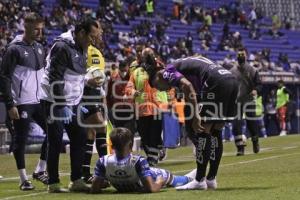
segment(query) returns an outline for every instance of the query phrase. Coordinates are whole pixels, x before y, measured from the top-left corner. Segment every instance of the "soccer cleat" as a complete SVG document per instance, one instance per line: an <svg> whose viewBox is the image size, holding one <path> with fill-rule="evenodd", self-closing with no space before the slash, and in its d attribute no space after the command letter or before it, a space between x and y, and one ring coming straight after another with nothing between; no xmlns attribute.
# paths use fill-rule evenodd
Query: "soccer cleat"
<svg viewBox="0 0 300 200"><path fill-rule="evenodd" d="M46 185L48 184L48 175L46 171L41 172L35 173L35 171L32 175L32 178L36 180L41 182Z"/></svg>
<svg viewBox="0 0 300 200"><path fill-rule="evenodd" d="M254 153L258 153L260 151L260 147L259 142L258 140L254 140L253 142L252 140L253 146L253 151Z"/></svg>
<svg viewBox="0 0 300 200"><path fill-rule="evenodd" d="M154 167L158 164L158 160L154 159L155 158L148 157L147 160L149 164L150 167Z"/></svg>
<svg viewBox="0 0 300 200"><path fill-rule="evenodd" d="M213 189L213 190L217 189L217 182L215 177L214 179L210 180L207 179L206 182L207 186L209 189Z"/></svg>
<svg viewBox="0 0 300 200"><path fill-rule="evenodd" d="M48 185L48 193L65 193L69 192L69 190L60 186L62 185L59 183L54 183L56 184L52 184Z"/></svg>
<svg viewBox="0 0 300 200"><path fill-rule="evenodd" d="M245 152L245 146L243 145L241 146L237 146L237 152L236 156L244 156Z"/></svg>
<svg viewBox="0 0 300 200"><path fill-rule="evenodd" d="M90 187L83 181L85 180L79 179L78 180L71 182L70 182L69 186L69 190L72 192L86 192L90 191Z"/></svg>
<svg viewBox="0 0 300 200"><path fill-rule="evenodd" d="M31 190L33 190L35 188L30 181L26 180L20 185L20 190L26 191Z"/></svg>
<svg viewBox="0 0 300 200"><path fill-rule="evenodd" d="M180 186L176 187L176 190L207 190L207 185L206 180L204 177L200 182L196 180L195 179L188 183L182 186Z"/></svg>
<svg viewBox="0 0 300 200"><path fill-rule="evenodd" d="M3 176L0 176L0 179L3 179Z"/></svg>
<svg viewBox="0 0 300 200"><path fill-rule="evenodd" d="M184 175L185 176L189 177L187 178L195 179L197 171L197 169L195 169L190 172Z"/></svg>

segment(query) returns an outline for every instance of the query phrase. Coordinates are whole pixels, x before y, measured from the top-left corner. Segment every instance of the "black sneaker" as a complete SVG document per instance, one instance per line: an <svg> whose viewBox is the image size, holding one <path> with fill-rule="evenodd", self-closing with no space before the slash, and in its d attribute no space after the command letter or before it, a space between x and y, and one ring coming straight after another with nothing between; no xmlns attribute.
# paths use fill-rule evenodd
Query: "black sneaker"
<svg viewBox="0 0 300 200"><path fill-rule="evenodd" d="M245 154L245 146L243 145L241 146L237 146L237 152L236 156L244 156Z"/></svg>
<svg viewBox="0 0 300 200"><path fill-rule="evenodd" d="M254 140L252 141L253 145L253 152L255 153L259 153L260 149L259 141L258 140Z"/></svg>
<svg viewBox="0 0 300 200"><path fill-rule="evenodd" d="M159 151L159 155L158 160L161 161L165 160L167 157L167 150L168 149L164 148L160 150Z"/></svg>
<svg viewBox="0 0 300 200"><path fill-rule="evenodd" d="M153 158L149 158L148 156L147 160L148 162L150 167L154 167L158 164L158 160L157 160Z"/></svg>
<svg viewBox="0 0 300 200"><path fill-rule="evenodd" d="M46 171L42 171L44 172L33 173L32 176L32 178L36 180L41 182L46 185L48 184L48 179L49 179L48 175Z"/></svg>
<svg viewBox="0 0 300 200"><path fill-rule="evenodd" d="M26 180L20 185L20 190L26 191L31 190L33 190L35 188L30 181Z"/></svg>

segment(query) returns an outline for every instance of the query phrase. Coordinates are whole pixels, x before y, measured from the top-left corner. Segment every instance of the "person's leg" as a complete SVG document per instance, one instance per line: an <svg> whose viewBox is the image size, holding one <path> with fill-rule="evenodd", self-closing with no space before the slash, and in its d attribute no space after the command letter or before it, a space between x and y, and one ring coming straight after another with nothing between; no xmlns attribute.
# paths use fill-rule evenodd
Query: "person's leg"
<svg viewBox="0 0 300 200"><path fill-rule="evenodd" d="M87 138L85 146L85 152L82 172L83 172L83 176L85 181L88 182L91 176L90 169L91 161L93 153L93 146L95 139L95 131L92 129L88 129L87 136Z"/></svg>
<svg viewBox="0 0 300 200"><path fill-rule="evenodd" d="M160 151L162 148L162 136L161 138L162 132L162 120L160 119L155 119L155 117L153 116L154 118L150 119L152 120L147 123L150 123L149 141L148 156L148 162L151 162L148 164L156 165L158 162Z"/></svg>
<svg viewBox="0 0 300 200"><path fill-rule="evenodd" d="M259 140L259 127L256 115L255 114L255 104L249 104L249 106L247 108L248 112L245 113L246 117L247 128L248 128L251 138L253 145L253 151L254 153L258 153L260 151Z"/></svg>
<svg viewBox="0 0 300 200"><path fill-rule="evenodd" d="M47 168L47 124L46 119L45 102L41 102L41 103L36 105L36 109L34 111L33 118L37 124L41 127L46 135L46 136L44 139L41 149L40 159L39 160L35 170L32 176L35 179L42 182L42 183L47 184L48 182L48 176L46 172Z"/></svg>
<svg viewBox="0 0 300 200"><path fill-rule="evenodd" d="M141 138L141 144L147 157L148 157L149 152L150 134L151 134L150 129L151 131L150 126L151 125L150 121L154 119L153 118L152 116L147 116L143 117L139 117L138 121L137 122L137 130Z"/></svg>
<svg viewBox="0 0 300 200"><path fill-rule="evenodd" d="M17 107L20 117L20 119L16 120L13 121L13 123L15 130L13 137L13 145L14 143L13 152L14 156L19 174L20 178L20 189L23 190L30 190L34 189L30 182L27 185L28 179L25 167L25 147L28 135L30 128L30 123L32 120L32 113L33 109L31 105L22 105Z"/></svg>
<svg viewBox="0 0 300 200"><path fill-rule="evenodd" d="M216 189L217 187L216 178L220 162L222 157L223 151L223 145L221 131L222 133L222 128L224 127L224 123L218 123L214 125L211 132L212 133L211 138L211 146L210 165L209 171L207 177L207 183L209 188Z"/></svg>

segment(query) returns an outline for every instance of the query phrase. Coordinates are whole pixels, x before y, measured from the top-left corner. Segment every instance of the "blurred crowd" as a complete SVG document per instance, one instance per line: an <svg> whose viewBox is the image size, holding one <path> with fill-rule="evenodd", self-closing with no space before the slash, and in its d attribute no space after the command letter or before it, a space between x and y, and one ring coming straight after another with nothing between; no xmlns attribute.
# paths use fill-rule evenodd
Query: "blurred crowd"
<svg viewBox="0 0 300 200"><path fill-rule="evenodd" d="M103 0L99 1L99 7L93 9L82 6L79 0L58 0L56 5L50 12L43 12L45 9L41 0L15 0L7 1L3 0L0 4L0 55L2 55L5 47L13 38L15 34L20 33L24 30L23 15L30 10L39 12L45 19L46 24L45 35L50 35L53 29L64 31L68 29L83 15L89 15L100 20L104 31L102 49L106 61L111 62L118 62L126 60L136 56L135 46L142 43L156 50L164 62L168 62L183 57L190 56L195 54L194 49L199 48L204 56L206 51L230 51L223 61L224 65L230 67L235 60L231 53L244 46L242 37L239 32L230 29L230 24L238 24L249 31L249 38L259 40L263 33L261 33L258 22L263 16L262 11L258 8L251 7L247 13L243 7L238 1L213 9L209 9L205 8L200 5L185 5L183 1L174 1L171 18L157 11L156 10L156 0ZM272 49L263 49L258 52L248 52L250 63L255 66L261 71L293 71L300 75L300 68L298 63L290 63L289 59L287 54L280 54L276 62L270 59ZM200 47L195 45L194 41L196 36L189 32L184 37L180 37L175 41L171 41L166 31L173 19L179 20L184 24L190 24L196 21L202 22L200 27L197 27L197 39L200 40ZM284 35L279 31L282 26L290 30L291 26L291 21L288 17L282 24L279 17L274 13L270 30L267 34L271 35L275 38ZM132 30L129 32L119 32L113 29L113 24L129 25L129 21L137 17L148 17L155 16L156 20L153 21L149 18L145 18L138 24L132 25ZM211 29L212 23L224 23L222 36L217 38ZM52 42L44 39L42 42L48 49ZM218 43L217 47L212 46L213 42Z"/></svg>

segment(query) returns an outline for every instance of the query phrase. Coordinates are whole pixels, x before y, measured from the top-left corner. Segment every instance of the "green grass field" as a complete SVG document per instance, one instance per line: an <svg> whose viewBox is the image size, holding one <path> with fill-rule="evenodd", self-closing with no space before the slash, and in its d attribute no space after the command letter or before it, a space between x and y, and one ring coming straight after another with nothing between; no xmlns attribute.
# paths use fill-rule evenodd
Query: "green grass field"
<svg viewBox="0 0 300 200"><path fill-rule="evenodd" d="M220 199L224 200L229 199L235 200L240 199L247 200L251 199L264 200L270 199L271 200L279 199L300 200L300 135L295 135L286 137L273 137L261 140L262 152L256 155L252 153L252 145L248 140L247 155L242 157L236 157L234 143L225 143L224 150L224 154L219 171L218 180L219 188L215 191L184 191L178 192L172 188L163 189L161 192L154 194L116 194L114 189L110 188L101 194L94 195L88 194L71 193L63 194L47 194L45 186L35 181L32 181L36 187L35 191L26 192L20 191L18 187L18 182L16 169L14 160L11 155L0 155L0 175L4 176L4 179L0 180L0 200L7 199L49 199L53 200L64 199L71 199L73 200L86 199L100 200L119 199L125 200L130 199L149 200L153 199L157 200L166 199L200 199L202 200L211 199L215 200ZM184 174L195 168L195 162L192 155L192 147L186 147L174 150L169 150L167 160L159 164L159 167L167 169L176 174ZM29 175L32 172L38 159L38 155L27 155L27 169ZM67 154L61 155L60 169L63 174L69 172L69 158ZM69 180L69 176L65 175L62 178L62 183L67 187ZM93 162L95 164L96 153Z"/></svg>

